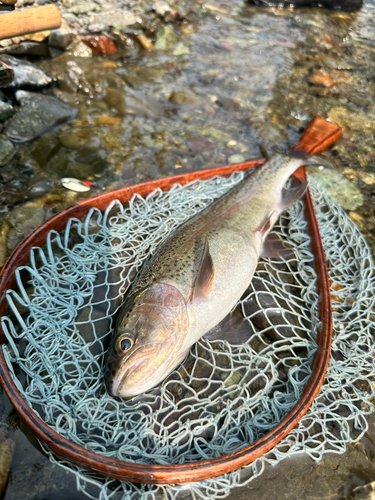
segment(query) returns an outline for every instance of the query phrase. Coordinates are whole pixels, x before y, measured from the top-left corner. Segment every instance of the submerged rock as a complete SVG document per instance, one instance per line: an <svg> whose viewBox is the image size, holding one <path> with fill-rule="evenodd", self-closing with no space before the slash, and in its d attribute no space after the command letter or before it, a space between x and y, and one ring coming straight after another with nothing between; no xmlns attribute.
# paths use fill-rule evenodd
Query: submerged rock
<svg viewBox="0 0 375 500"><path fill-rule="evenodd" d="M12 459L14 451L15 445L14 441L10 438L6 439L2 431L0 434L0 497L5 489Z"/></svg>
<svg viewBox="0 0 375 500"><path fill-rule="evenodd" d="M6 130L6 134L8 138L15 142L28 142L75 117L77 110L69 106L53 96L36 94L32 92L18 91L15 96L21 104L21 108L9 122Z"/></svg>
<svg viewBox="0 0 375 500"><path fill-rule="evenodd" d="M0 134L0 163L1 163L7 159L13 152L14 151L14 147L11 141L10 141L2 134Z"/></svg>
<svg viewBox="0 0 375 500"><path fill-rule="evenodd" d="M180 42L180 43L177 44L173 52L174 55L180 55L189 54L190 52L190 51L189 47Z"/></svg>
<svg viewBox="0 0 375 500"><path fill-rule="evenodd" d="M117 49L113 41L110 37L102 35L90 35L88 36L82 36L82 40L86 45L92 49L93 54L102 55L109 55L117 52Z"/></svg>
<svg viewBox="0 0 375 500"><path fill-rule="evenodd" d="M0 122L3 122L9 118L14 115L15 111L13 107L10 104L0 101Z"/></svg>
<svg viewBox="0 0 375 500"><path fill-rule="evenodd" d="M27 87L40 88L49 85L53 80L43 71L33 64L16 58L9 55L2 54L0 59L14 71L14 80L5 86L11 88L18 88Z"/></svg>
<svg viewBox="0 0 375 500"><path fill-rule="evenodd" d="M144 116L154 116L161 115L164 110L162 105L157 101L143 94L133 95L128 95L119 89L109 88L108 87L104 100L109 106L115 108L120 116L124 116L127 114L134 114Z"/></svg>
<svg viewBox="0 0 375 500"><path fill-rule="evenodd" d="M360 190L351 182L337 170L327 169L321 169L314 167L309 167L308 172L310 176L317 180L324 190L343 208L347 210L355 210L364 204L364 198Z"/></svg>
<svg viewBox="0 0 375 500"><path fill-rule="evenodd" d="M172 29L167 26L165 26L156 32L156 41L154 47L156 49L162 50L166 50L171 48L175 45L177 38L175 34Z"/></svg>

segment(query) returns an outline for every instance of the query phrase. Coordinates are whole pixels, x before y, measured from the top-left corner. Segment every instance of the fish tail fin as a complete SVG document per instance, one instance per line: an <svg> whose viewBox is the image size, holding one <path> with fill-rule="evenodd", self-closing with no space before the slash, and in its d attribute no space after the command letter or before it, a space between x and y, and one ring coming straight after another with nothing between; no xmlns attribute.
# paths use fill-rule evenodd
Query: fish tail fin
<svg viewBox="0 0 375 500"><path fill-rule="evenodd" d="M277 153L297 159L303 160L303 164L307 166L310 165L318 165L330 168L334 168L334 163L328 158L324 156L320 155L310 154L304 151L296 149L290 148L285 149L277 149Z"/></svg>

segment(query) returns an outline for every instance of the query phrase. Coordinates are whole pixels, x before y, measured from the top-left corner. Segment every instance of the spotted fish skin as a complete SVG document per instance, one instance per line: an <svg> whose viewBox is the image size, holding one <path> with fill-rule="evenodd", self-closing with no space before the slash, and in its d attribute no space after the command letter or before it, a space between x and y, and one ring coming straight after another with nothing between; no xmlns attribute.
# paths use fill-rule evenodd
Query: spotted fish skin
<svg viewBox="0 0 375 500"><path fill-rule="evenodd" d="M146 391L158 384L181 362L191 346L216 325L231 311L250 283L262 251L267 254L266 238L281 212L294 203L305 192L306 184L289 191L284 189L286 181L302 165L323 163L314 157L304 158L293 158L278 153L231 190L182 226L162 244L144 266L127 299L118 314L116 327L109 348L106 363L107 370L105 378L108 391L114 396L131 397Z"/></svg>

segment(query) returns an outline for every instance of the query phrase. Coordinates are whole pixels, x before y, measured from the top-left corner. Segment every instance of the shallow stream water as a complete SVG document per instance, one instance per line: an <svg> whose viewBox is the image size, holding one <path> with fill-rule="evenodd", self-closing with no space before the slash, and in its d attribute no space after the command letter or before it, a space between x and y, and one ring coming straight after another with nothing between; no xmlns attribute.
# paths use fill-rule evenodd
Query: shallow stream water
<svg viewBox="0 0 375 500"><path fill-rule="evenodd" d="M362 228L371 243L375 241L374 222L375 198L375 4L367 2L358 13L333 12L321 9L269 10L250 6L239 0L222 0L206 6L192 23L171 26L178 37L168 50L143 51L129 35L124 48L113 56L78 59L68 54L35 62L53 76L65 75L74 62L82 71L78 93L71 90L67 77L58 87L46 90L78 109L78 114L72 122L40 138L31 144L19 146L14 156L1 170L0 213L3 220L2 239L6 244L0 253L3 259L30 230L59 209L91 194L151 179L254 159L263 156L259 147L284 146L296 143L302 130L317 113L343 127L343 136L330 152L340 175L351 181L338 188L328 182L328 187ZM374 480L375 429L372 417L368 436L348 449L345 455L326 455L321 463L316 464L307 458L285 460L242 489L233 491L230 498L275 498L286 499L349 498L354 487ZM17 444L5 499L82 499L87 497L77 491L75 475L50 463L1 392L0 397L0 425ZM92 182L91 192L83 194L72 193L61 186L61 178L69 176ZM345 188L354 195L345 198Z"/></svg>

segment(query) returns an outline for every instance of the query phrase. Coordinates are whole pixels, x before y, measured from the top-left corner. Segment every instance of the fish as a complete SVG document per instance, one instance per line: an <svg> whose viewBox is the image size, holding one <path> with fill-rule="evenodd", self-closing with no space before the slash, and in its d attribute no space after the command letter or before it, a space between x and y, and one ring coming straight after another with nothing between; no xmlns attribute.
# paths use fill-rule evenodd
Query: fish
<svg viewBox="0 0 375 500"><path fill-rule="evenodd" d="M307 182L286 190L285 185L293 173L302 165L325 164L321 157L309 156L296 151L288 154L278 152L228 192L182 225L162 243L144 264L118 313L105 361L105 383L108 394L115 397L130 398L146 392L158 385L182 362L193 344L210 332L230 313L249 285L260 257L284 257L290 254L291 248L283 241L268 235L281 214L303 196L307 188Z"/></svg>

